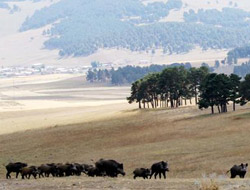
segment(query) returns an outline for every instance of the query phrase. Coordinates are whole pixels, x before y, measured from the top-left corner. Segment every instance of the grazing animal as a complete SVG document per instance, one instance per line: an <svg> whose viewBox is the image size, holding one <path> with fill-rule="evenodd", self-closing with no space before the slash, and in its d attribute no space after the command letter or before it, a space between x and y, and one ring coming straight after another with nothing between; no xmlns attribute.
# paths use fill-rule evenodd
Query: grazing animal
<svg viewBox="0 0 250 190"><path fill-rule="evenodd" d="M52 163L50 164L42 164L42 165L38 167L39 178L42 177L49 177L51 174L53 177L57 176L58 172L56 164Z"/></svg>
<svg viewBox="0 0 250 190"><path fill-rule="evenodd" d="M123 169L123 164L121 163L116 162L118 161L112 160L107 160L101 159L95 163L96 168L102 173L105 173L107 176L112 177L117 177L119 173L120 174L124 176L125 174L124 170Z"/></svg>
<svg viewBox="0 0 250 190"><path fill-rule="evenodd" d="M146 168L137 168L133 171L134 177L135 180L137 176L138 177L143 177L143 179L148 179L148 178L150 175L150 170Z"/></svg>
<svg viewBox="0 0 250 190"><path fill-rule="evenodd" d="M10 172L11 173L13 172L16 173L16 178L18 178L18 176L20 172L20 171L23 167L27 167L27 164L25 163L19 162L15 162L17 163L10 163L7 165L6 166L7 174L6 172L6 176L7 180L9 178L11 178Z"/></svg>
<svg viewBox="0 0 250 190"><path fill-rule="evenodd" d="M151 171L150 180L152 177L154 173L155 175L154 174L155 180L157 176L159 173L159 177L161 180L161 174L163 174L165 180L166 178L166 172L169 172L168 163L163 161L156 163L154 163L151 167Z"/></svg>
<svg viewBox="0 0 250 190"><path fill-rule="evenodd" d="M83 171L83 169L84 169L82 165L78 163L75 163L73 164L75 168L75 171L73 171L73 174L77 176L80 176Z"/></svg>
<svg viewBox="0 0 250 190"><path fill-rule="evenodd" d="M229 171L231 174L231 178L235 178L237 175L241 178L244 178L247 172L248 164L248 163L245 164L241 163L241 165L234 165L228 172L227 170L227 174Z"/></svg>
<svg viewBox="0 0 250 190"><path fill-rule="evenodd" d="M88 174L89 169L93 168L95 166L87 164L82 164L83 170L82 172L86 174Z"/></svg>
<svg viewBox="0 0 250 190"><path fill-rule="evenodd" d="M33 166L28 166L30 167L25 167L21 168L20 172L23 180L25 176L27 179L30 179L30 176L33 175L33 176L36 180L37 173L38 175L38 171L37 167Z"/></svg>
<svg viewBox="0 0 250 190"><path fill-rule="evenodd" d="M58 173L60 177L66 176L70 176L75 175L73 174L77 172L77 169L75 165L73 164L65 163L67 164L59 164L57 165Z"/></svg>
<svg viewBox="0 0 250 190"><path fill-rule="evenodd" d="M88 169L87 175L91 177L97 176L95 177L101 176L105 176L105 174L101 172L98 168L94 167L92 167Z"/></svg>

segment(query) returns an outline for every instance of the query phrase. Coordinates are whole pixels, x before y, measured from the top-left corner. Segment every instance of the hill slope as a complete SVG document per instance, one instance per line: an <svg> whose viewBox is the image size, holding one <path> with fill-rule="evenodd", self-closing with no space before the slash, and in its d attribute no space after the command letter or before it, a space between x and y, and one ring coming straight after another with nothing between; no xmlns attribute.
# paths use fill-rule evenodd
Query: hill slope
<svg viewBox="0 0 250 190"><path fill-rule="evenodd" d="M123 111L122 115L105 120L88 122L63 126L58 126L47 129L33 130L6 135L1 135L0 142L1 147L0 170L1 177L4 177L4 170L3 165L11 161L22 161L37 165L42 163L55 162L71 162L90 163L91 159L96 160L100 158L110 158L118 160L125 164L125 169L129 177L131 177L132 170L137 167L148 167L154 162L161 160L169 160L170 168L169 178L200 178L204 174L211 174L224 175L227 170L234 164L245 162L249 162L250 152L249 141L250 130L249 126L250 116L249 106L236 112L231 112L221 115L207 115L207 111L200 111L193 107L189 107L172 110L144 111L131 111Z"/></svg>
<svg viewBox="0 0 250 190"><path fill-rule="evenodd" d="M165 3L161 2L153 2L144 4L138 0L131 0L118 2L109 0L82 1L76 0L69 1L63 0L53 5L36 12L34 15L26 20L21 27L21 31L25 31L31 29L36 29L59 20L61 21L54 25L51 30L44 31L44 35L49 35L51 39L45 43L45 47L49 49L59 49L60 56L67 56L71 55L78 56L86 56L95 53L98 49L105 48L124 48L133 51L151 51L154 55L154 49L163 48L163 53L167 54L188 52L197 45L201 46L205 50L209 48L217 49L228 48L232 48L250 42L249 35L249 21L250 13L244 10L238 9L236 4L228 8L224 8L220 11L216 9L194 11L190 9L183 14L184 22L160 22L163 18L168 16L171 10L179 10L187 4L183 4L181 0L170 0Z"/></svg>

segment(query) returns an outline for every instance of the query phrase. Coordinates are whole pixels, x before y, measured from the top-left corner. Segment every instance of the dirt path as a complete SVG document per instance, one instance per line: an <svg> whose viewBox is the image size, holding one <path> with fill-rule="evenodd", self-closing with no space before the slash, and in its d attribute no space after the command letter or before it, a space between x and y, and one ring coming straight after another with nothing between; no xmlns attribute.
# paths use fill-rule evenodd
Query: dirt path
<svg viewBox="0 0 250 190"><path fill-rule="evenodd" d="M205 185L211 185L210 179L177 179L171 178L164 180L148 180L138 179L136 180L120 178L116 179L102 178L89 178L84 176L76 178L77 177L63 178L55 178L31 180L0 180L0 190L18 190L22 189L29 190L67 190L71 189L75 190L100 189L125 190L134 190L154 189L162 190L160 189L175 190L198 190L201 186L205 187ZM214 179L212 183L213 183L221 189L219 190L235 190L233 189L242 190L249 190L250 183L249 179L242 180L236 179L237 180L223 179Z"/></svg>

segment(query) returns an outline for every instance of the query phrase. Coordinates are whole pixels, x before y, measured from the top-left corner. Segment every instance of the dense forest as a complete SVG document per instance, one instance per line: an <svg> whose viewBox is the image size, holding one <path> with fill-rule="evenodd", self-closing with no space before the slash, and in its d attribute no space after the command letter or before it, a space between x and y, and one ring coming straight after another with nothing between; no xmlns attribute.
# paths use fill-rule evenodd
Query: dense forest
<svg viewBox="0 0 250 190"><path fill-rule="evenodd" d="M87 81L92 82L110 82L114 85L119 85L130 84L135 81L141 78L150 73L155 72L159 72L168 67L173 67L182 66L187 69L192 67L190 63L184 63L186 64L180 63L174 63L170 65L151 65L147 67L131 66L127 66L118 68L117 70L111 69L112 70L102 69L98 69L96 68L97 64L92 64L92 66L94 65L93 69L90 69L87 74Z"/></svg>
<svg viewBox="0 0 250 190"><path fill-rule="evenodd" d="M239 66L234 66L234 74L236 74L242 77L244 77L248 74L250 73L250 61L243 63Z"/></svg>
<svg viewBox="0 0 250 190"><path fill-rule="evenodd" d="M49 30L44 31L44 34L51 38L45 43L45 47L49 49L60 49L60 56L86 56L94 53L101 48L124 48L133 51L144 51L153 54L155 49L162 48L164 54L180 53L187 52L198 45L204 49L213 48L219 49L224 48L233 48L239 46L243 46L250 41L250 34L249 36L250 27L248 17L250 13L234 8L226 8L221 11L213 10L200 10L196 13L191 10L183 15L186 22L158 22L163 18L167 16L172 9L178 10L183 6L181 0L170 0L166 3L160 2L150 3L145 5L139 0L116 1L112 0L64 0L35 12L33 16L27 18L19 31L24 31L41 27L53 23L53 27Z"/></svg>
<svg viewBox="0 0 250 190"><path fill-rule="evenodd" d="M243 105L250 100L250 73L246 76L244 81L241 81L241 77L232 73L230 76L223 74L210 73L207 67L194 68L186 69L182 66L178 67L172 67L164 69L162 72L148 74L144 77L132 83L131 90L131 96L127 98L129 103L137 102L140 108L146 108L169 107L173 108L178 107L181 105L187 104L187 100L191 102L194 97L195 99L195 103L198 104L200 109L211 107L211 111L213 114L216 106L220 114L228 111L227 106L229 102L233 102L233 109L234 111L237 103Z"/></svg>
<svg viewBox="0 0 250 190"><path fill-rule="evenodd" d="M250 58L250 45L246 45L246 46L234 48L234 49L228 52L227 57L228 63L232 63L236 64L239 58Z"/></svg>

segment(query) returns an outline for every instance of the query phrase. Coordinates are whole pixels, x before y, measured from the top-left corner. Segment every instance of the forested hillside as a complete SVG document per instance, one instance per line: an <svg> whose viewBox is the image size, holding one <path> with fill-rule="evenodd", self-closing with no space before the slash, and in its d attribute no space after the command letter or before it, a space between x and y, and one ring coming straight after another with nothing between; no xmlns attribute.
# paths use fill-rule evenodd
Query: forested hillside
<svg viewBox="0 0 250 190"><path fill-rule="evenodd" d="M229 63L237 63L238 59L241 58L250 58L250 45L246 45L246 46L234 48L234 49L228 52L228 54L227 58Z"/></svg>
<svg viewBox="0 0 250 190"><path fill-rule="evenodd" d="M243 63L239 66L235 66L234 69L234 73L242 77L244 77L248 74L250 73L250 61Z"/></svg>
<svg viewBox="0 0 250 190"><path fill-rule="evenodd" d="M92 54L101 48L124 48L133 51L144 51L154 54L156 48L163 48L163 53L167 54L187 52L198 45L205 49L212 48L217 49L228 48L232 48L245 45L250 42L250 37L249 12L244 11L237 8L226 8L221 11L217 10L200 10L196 12L192 10L183 14L185 22L158 22L163 18L167 16L171 10L177 10L184 6L181 0L170 0L166 3L160 2L156 2L145 5L140 0L128 0L124 1L106 0L62 0L62 1L38 11L31 17L27 18L19 31L24 31L32 29L39 28L48 24L55 23L51 30L44 31L44 35L49 36L50 40L45 43L45 47L49 49L60 49L60 56L67 56L71 55L78 56L84 56Z"/></svg>

